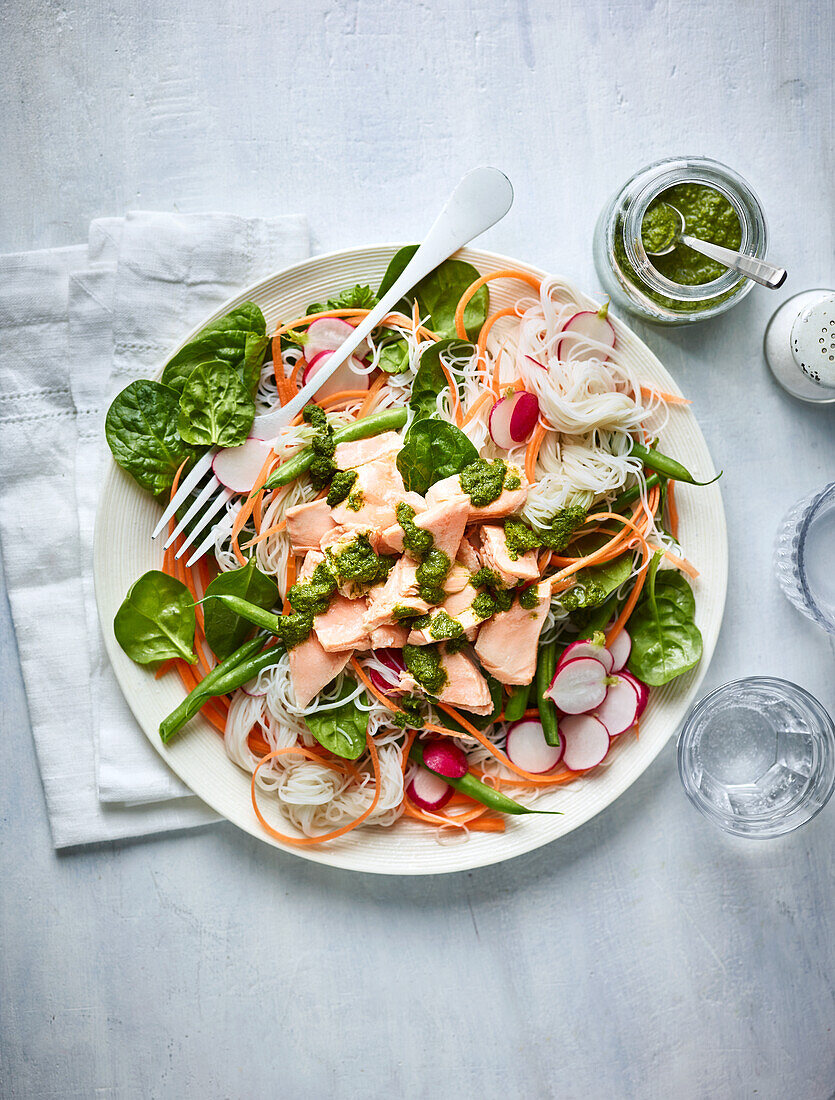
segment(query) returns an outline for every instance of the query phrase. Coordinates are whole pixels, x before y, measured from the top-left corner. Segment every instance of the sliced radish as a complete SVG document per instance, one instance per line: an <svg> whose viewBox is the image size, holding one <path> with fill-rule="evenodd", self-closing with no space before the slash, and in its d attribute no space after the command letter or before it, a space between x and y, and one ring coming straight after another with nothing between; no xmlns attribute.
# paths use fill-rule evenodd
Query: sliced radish
<svg viewBox="0 0 835 1100"><path fill-rule="evenodd" d="M271 442L250 437L239 447L225 448L220 450L215 454L212 464L214 474L225 488L237 493L250 492L272 449Z"/></svg>
<svg viewBox="0 0 835 1100"><path fill-rule="evenodd" d="M598 359L605 362L609 357L608 352L614 347L616 336L614 329L608 318L608 302L599 311L582 311L573 315L563 327L562 332L569 333L576 338L559 340L556 351L557 357L562 360L587 361L591 359ZM589 341L597 345L604 345L603 349L593 346L587 346Z"/></svg>
<svg viewBox="0 0 835 1100"><path fill-rule="evenodd" d="M440 776L420 766L407 787L407 794L414 804L424 810L435 811L443 807L453 795L453 788Z"/></svg>
<svg viewBox="0 0 835 1100"><path fill-rule="evenodd" d="M558 668L547 693L560 711L567 714L583 714L594 710L602 704L605 698L607 689L607 671L603 664L594 657L581 657L567 662Z"/></svg>
<svg viewBox="0 0 835 1100"><path fill-rule="evenodd" d="M569 645L561 656L557 668L561 667L570 661L582 658L591 657L599 661L604 667L607 674L612 672L614 661L611 651L606 647L593 641L579 641Z"/></svg>
<svg viewBox="0 0 835 1100"><path fill-rule="evenodd" d="M604 724L611 737L616 737L633 726L638 716L639 692L635 684L624 676L617 676L615 683L609 685L605 699L595 712L595 716Z"/></svg>
<svg viewBox="0 0 835 1100"><path fill-rule="evenodd" d="M400 687L400 673L405 671L405 664L402 658L402 651L391 648L375 650L374 655L385 667L387 671L383 672L375 668L368 668L369 677L376 688L384 694L402 694Z"/></svg>
<svg viewBox="0 0 835 1100"><path fill-rule="evenodd" d="M319 354L324 351L335 351L352 335L354 327L343 319L337 318L322 318L311 323L306 331L306 339L303 349L305 359L309 363ZM363 341L356 349L355 354L361 360L370 350L367 341Z"/></svg>
<svg viewBox="0 0 835 1100"><path fill-rule="evenodd" d="M506 751L509 758L516 766L526 771L536 774L548 772L558 764L563 754L562 740L559 746L549 746L545 740L541 722L531 719L523 719L510 726L507 736Z"/></svg>
<svg viewBox="0 0 835 1100"><path fill-rule="evenodd" d="M570 771L585 771L600 764L607 754L610 746L610 738L606 728L600 720L592 715L584 715L567 718L560 723L560 731L565 743L563 762Z"/></svg>
<svg viewBox="0 0 835 1100"><path fill-rule="evenodd" d="M607 647L614 659L612 667L610 671L614 673L619 672L625 667L631 652L631 638L625 630L621 630L614 640Z"/></svg>
<svg viewBox="0 0 835 1100"><path fill-rule="evenodd" d="M539 415L539 400L533 393L522 390L500 400L493 405L489 418L489 430L491 438L498 447L508 450L526 441L536 425Z"/></svg>
<svg viewBox="0 0 835 1100"><path fill-rule="evenodd" d="M422 747L424 765L432 771L450 779L459 779L466 775L468 770L468 764L466 754L459 747L450 740L438 739L425 743Z"/></svg>
<svg viewBox="0 0 835 1100"><path fill-rule="evenodd" d="M261 690L255 690L258 683L258 678L257 676L242 686L242 691L250 697L257 698L266 696L267 692L266 686Z"/></svg>
<svg viewBox="0 0 835 1100"><path fill-rule="evenodd" d="M632 674L627 671L623 671L619 675L630 682L638 694L638 708L636 718L640 718L646 707L649 699L649 687Z"/></svg>
<svg viewBox="0 0 835 1100"><path fill-rule="evenodd" d="M321 387L316 394L317 398L324 398L345 390L367 390L369 386L369 376L364 371L362 362L354 356L340 365L335 372ZM324 367L334 353L332 350L319 352L309 363L303 374L303 383L307 384Z"/></svg>
<svg viewBox="0 0 835 1100"><path fill-rule="evenodd" d="M549 369L545 365L528 355L524 357L541 369L545 370Z"/></svg>

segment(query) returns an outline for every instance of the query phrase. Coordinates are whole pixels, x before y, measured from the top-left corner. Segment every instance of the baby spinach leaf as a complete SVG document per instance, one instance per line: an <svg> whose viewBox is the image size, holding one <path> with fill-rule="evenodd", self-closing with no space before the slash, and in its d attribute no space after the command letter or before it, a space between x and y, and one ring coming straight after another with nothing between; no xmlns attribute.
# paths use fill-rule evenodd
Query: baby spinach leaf
<svg viewBox="0 0 835 1100"><path fill-rule="evenodd" d="M311 733L322 746L336 755L346 759L355 760L361 755L366 746L366 734L368 722L368 713L359 709L353 700L330 710L306 715L305 720ZM352 681L345 679L339 694L339 698L344 698L356 689Z"/></svg>
<svg viewBox="0 0 835 1100"><path fill-rule="evenodd" d="M133 661L141 665L156 664L171 658L181 658L193 665L197 659L193 652L193 643L196 619L192 596L184 584L162 572L154 570L146 573L134 583L116 614L114 621L114 634L120 646Z"/></svg>
<svg viewBox="0 0 835 1100"><path fill-rule="evenodd" d="M473 345L457 339L444 339L431 345L422 353L413 383L409 404L419 418L433 417L437 415L437 396L449 386L440 361L441 354L448 351L456 355L473 350Z"/></svg>
<svg viewBox="0 0 835 1100"><path fill-rule="evenodd" d="M105 420L105 433L108 444L116 462L138 482L141 487L156 495L170 489L176 472L185 459L194 455L194 451L180 436L178 431L179 397L175 391L155 381L137 380L119 393L110 406Z"/></svg>
<svg viewBox="0 0 835 1100"><path fill-rule="evenodd" d="M376 305L378 300L369 285L357 284L345 290L335 297L328 299L326 303L314 303L308 306L307 314L322 312L328 310L349 309L353 308L364 309L371 309Z"/></svg>
<svg viewBox="0 0 835 1100"><path fill-rule="evenodd" d="M258 569L253 556L245 566L236 570L222 572L210 582L206 590L206 597L225 595L236 596L267 611L274 606L278 598L277 585L272 578ZM251 624L240 616L221 599L208 599L204 605L204 628L207 641L214 654L221 660L229 656L245 642L251 630Z"/></svg>
<svg viewBox="0 0 835 1100"><path fill-rule="evenodd" d="M702 637L693 620L695 602L690 586L680 574L667 576L668 570L656 578L660 555L656 554L648 572L646 591L629 619L628 628L632 641L632 648L628 664L629 670L646 684L656 686L664 684L694 667L702 656Z"/></svg>
<svg viewBox="0 0 835 1100"><path fill-rule="evenodd" d="M425 324L442 337L453 337L457 335L454 320L455 309L463 293L479 276L477 269L465 261L450 259L445 261L421 280L404 299L406 303L413 298L417 300L422 318L429 314ZM468 339L475 339L486 318L489 306L489 292L487 286L483 286L476 293L465 308L464 321ZM378 290L378 296L382 297L401 274L417 250L418 245L409 245L399 250L391 260Z"/></svg>
<svg viewBox="0 0 835 1100"><path fill-rule="evenodd" d="M424 419L413 423L406 435L403 446L397 456L397 465L407 491L413 491L423 495L433 483L460 472L478 459L478 452L466 435L452 424L440 420Z"/></svg>
<svg viewBox="0 0 835 1100"><path fill-rule="evenodd" d="M575 577L575 585L565 593L560 602L565 609L569 611L599 606L629 578L633 563L632 555L624 554L614 560L584 568L578 571ZM591 553L608 541L606 536L588 536L576 541L577 555Z"/></svg>
<svg viewBox="0 0 835 1100"><path fill-rule="evenodd" d="M191 373L181 394L178 428L181 437L188 442L205 446L235 447L244 443L252 425L255 413L254 403L235 369L219 361L200 363Z"/></svg>
<svg viewBox="0 0 835 1100"><path fill-rule="evenodd" d="M204 328L165 365L162 382L181 393L189 376L198 364L219 360L239 371L250 393L254 393L253 384L257 387L257 377L254 377L258 343L250 340L249 359L247 363L247 337L261 337L264 342L260 349L261 360L257 365L259 372L267 345L266 334L266 322L261 310L255 303L245 302Z"/></svg>
<svg viewBox="0 0 835 1100"><path fill-rule="evenodd" d="M242 380L247 390L253 397L257 391L261 373L261 368L265 360L267 349L271 343L271 339L267 334L261 335L250 333L246 337L243 363L241 369Z"/></svg>
<svg viewBox="0 0 835 1100"><path fill-rule="evenodd" d="M409 369L409 347L407 341L400 336L393 340L389 340L382 346L377 364L381 370L389 374L399 374Z"/></svg>

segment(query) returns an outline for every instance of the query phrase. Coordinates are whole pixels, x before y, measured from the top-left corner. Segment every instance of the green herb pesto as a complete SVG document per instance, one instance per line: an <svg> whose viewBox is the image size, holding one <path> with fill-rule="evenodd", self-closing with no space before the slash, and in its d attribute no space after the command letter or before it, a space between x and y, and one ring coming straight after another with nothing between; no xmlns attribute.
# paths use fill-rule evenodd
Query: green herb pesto
<svg viewBox="0 0 835 1100"><path fill-rule="evenodd" d="M434 541L432 534L416 526L414 522L415 510L404 502L400 502L395 509L397 520L404 532L403 542L405 549L409 550L415 558L419 560L433 547Z"/></svg>
<svg viewBox="0 0 835 1100"><path fill-rule="evenodd" d="M721 192L709 186L697 183L681 183L665 190L647 210L642 223L642 239L648 216L652 214L655 221L668 220L673 213L661 214L658 209L668 203L679 211L684 219L684 233L737 251L741 243L741 227L735 208ZM718 278L727 271L725 266L698 253L683 244L678 244L669 254L651 257L652 264L660 273L672 281L684 285L700 285Z"/></svg>
<svg viewBox="0 0 835 1100"><path fill-rule="evenodd" d="M468 641L465 634L463 634L459 637L450 639L446 641L445 650L447 654L452 655L459 652L465 648Z"/></svg>
<svg viewBox="0 0 835 1100"><path fill-rule="evenodd" d="M407 605L396 605L392 610L392 616L397 623L406 620L414 620L416 616L422 614L414 608Z"/></svg>
<svg viewBox="0 0 835 1100"><path fill-rule="evenodd" d="M330 568L324 562L317 565L308 581L299 581L289 589L288 600L294 611L300 614L310 616L322 613L326 611L337 588L337 581Z"/></svg>
<svg viewBox="0 0 835 1100"><path fill-rule="evenodd" d="M428 695L437 697L442 692L448 681L448 674L441 663L438 645L415 646L407 645L403 648L403 658L407 669L416 682L425 690Z"/></svg>
<svg viewBox="0 0 835 1100"><path fill-rule="evenodd" d="M475 507L485 507L496 500L502 493L508 473L507 463L500 459L489 462L483 459L479 459L466 467L460 472L459 479L462 489L470 498L471 504Z"/></svg>
<svg viewBox="0 0 835 1100"><path fill-rule="evenodd" d="M313 628L313 614L297 613L279 616L277 631L285 646L288 651L308 638Z"/></svg>
<svg viewBox="0 0 835 1100"><path fill-rule="evenodd" d="M346 507L353 512L359 512L363 505L364 499L364 493L360 490L356 490L351 492L347 500Z"/></svg>
<svg viewBox="0 0 835 1100"><path fill-rule="evenodd" d="M337 472L333 459L336 445L333 439L333 431L322 408L314 403L306 405L303 411L303 419L313 428L315 433L310 444L314 457L309 470L312 483L317 490L324 488Z"/></svg>
<svg viewBox="0 0 835 1100"><path fill-rule="evenodd" d="M432 618L429 630L430 635L433 639L438 640L456 639L462 636L464 632L462 624L457 620L453 618L445 611L441 611Z"/></svg>
<svg viewBox="0 0 835 1100"><path fill-rule="evenodd" d="M679 220L674 209L666 202L657 199L648 209L642 220L641 229L641 236L645 249L650 253L663 251L671 246L679 230Z"/></svg>
<svg viewBox="0 0 835 1100"><path fill-rule="evenodd" d="M502 584L501 577L497 572L486 567L483 567L470 577L469 584L476 588L484 587L493 588L501 588Z"/></svg>
<svg viewBox="0 0 835 1100"><path fill-rule="evenodd" d="M503 488L507 491L513 491L518 490L521 486L521 478L518 472L509 472L505 479Z"/></svg>
<svg viewBox="0 0 835 1100"><path fill-rule="evenodd" d="M334 508L345 500L348 496L358 476L357 470L349 470L345 471L339 470L334 475L326 500L329 507Z"/></svg>
<svg viewBox="0 0 835 1100"><path fill-rule="evenodd" d="M542 539L518 517L511 516L504 520L504 532L508 555L514 562L519 556L542 546Z"/></svg>
<svg viewBox="0 0 835 1100"><path fill-rule="evenodd" d="M523 609L532 611L538 608L540 602L536 585L533 585L521 591L518 597L519 604Z"/></svg>
<svg viewBox="0 0 835 1100"><path fill-rule="evenodd" d="M562 509L553 516L548 527L537 531L542 546L558 553L565 549L577 529L585 523L588 512L580 506L574 505Z"/></svg>
<svg viewBox="0 0 835 1100"><path fill-rule="evenodd" d="M488 592L482 592L476 597L471 606L474 613L482 619L487 618L494 613L496 609L496 605L492 595Z"/></svg>
<svg viewBox="0 0 835 1100"><path fill-rule="evenodd" d="M608 594L607 590L601 585L592 581L587 583L577 583L560 597L560 605L569 612L585 607L592 607L597 606L603 602Z"/></svg>
<svg viewBox="0 0 835 1100"><path fill-rule="evenodd" d="M371 547L369 536L363 531L337 553L328 550L327 554L331 567L339 581L354 581L359 585L368 586L385 581L396 560L394 556L378 556Z"/></svg>
<svg viewBox="0 0 835 1100"><path fill-rule="evenodd" d="M417 630L423 630L428 628L431 624L431 614L425 613L414 619L410 624L411 628Z"/></svg>
<svg viewBox="0 0 835 1100"><path fill-rule="evenodd" d="M403 713L394 715L391 720L394 725L400 728L422 728L424 723L420 711L422 701L419 697L412 695L402 696L398 701Z"/></svg>

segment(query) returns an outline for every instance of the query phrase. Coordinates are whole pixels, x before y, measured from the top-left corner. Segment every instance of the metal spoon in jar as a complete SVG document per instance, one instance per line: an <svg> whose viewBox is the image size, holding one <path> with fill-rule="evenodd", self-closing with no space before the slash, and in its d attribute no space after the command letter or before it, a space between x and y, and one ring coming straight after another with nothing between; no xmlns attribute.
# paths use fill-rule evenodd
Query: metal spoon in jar
<svg viewBox="0 0 835 1100"><path fill-rule="evenodd" d="M648 256L659 256L669 254L680 242L699 253L733 270L737 271L756 282L771 289L777 289L785 282L787 271L763 260L696 238L684 233L685 219L677 208L668 203L662 204L676 220L677 228L666 239L662 248L653 251L646 249Z"/></svg>

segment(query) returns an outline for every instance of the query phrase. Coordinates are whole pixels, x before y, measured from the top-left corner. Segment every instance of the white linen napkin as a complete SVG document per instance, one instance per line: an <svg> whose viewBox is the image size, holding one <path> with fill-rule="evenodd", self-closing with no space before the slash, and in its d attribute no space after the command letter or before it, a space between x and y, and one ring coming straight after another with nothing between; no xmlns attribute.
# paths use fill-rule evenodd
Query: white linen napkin
<svg viewBox="0 0 835 1100"><path fill-rule="evenodd" d="M237 289L308 254L307 227L301 218L246 219L222 215L172 215L135 213L124 219L101 219L91 225L89 246L0 257L0 530L7 583L54 842L60 847L185 827L214 820L216 816L185 789L147 743L125 703L103 653L92 589L92 531L100 481L103 415L111 395L135 377L152 375L177 339Z"/></svg>

